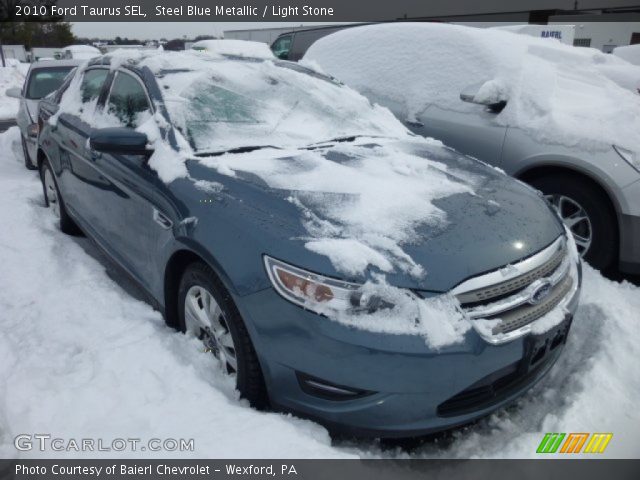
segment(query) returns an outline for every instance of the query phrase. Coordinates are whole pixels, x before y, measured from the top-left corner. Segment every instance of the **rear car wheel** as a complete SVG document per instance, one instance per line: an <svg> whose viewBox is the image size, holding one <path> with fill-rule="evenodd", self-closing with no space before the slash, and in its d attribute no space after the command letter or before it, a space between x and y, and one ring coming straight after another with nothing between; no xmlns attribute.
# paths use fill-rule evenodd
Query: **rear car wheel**
<svg viewBox="0 0 640 480"><path fill-rule="evenodd" d="M247 399L254 408L264 408L268 407L268 398L261 368L255 350L243 321L231 297L213 271L204 263L196 262L187 267L182 277L178 293L179 318L182 330L188 334L193 334L203 341L205 348L219 360L224 371L236 377L236 386L242 397Z"/></svg>
<svg viewBox="0 0 640 480"><path fill-rule="evenodd" d="M610 207L608 199L588 181L580 178L574 178L568 175L556 175L533 178L529 183L534 187L542 191L546 198L558 213L564 223L573 234L579 252L583 259L596 268L602 270L611 267L617 258L617 231L615 214Z"/></svg>
<svg viewBox="0 0 640 480"><path fill-rule="evenodd" d="M45 206L49 207L58 220L60 230L65 234L75 235L79 233L79 229L75 223L69 216L67 212L58 188L56 180L48 160L45 160L42 164L40 173L42 182L45 202Z"/></svg>
<svg viewBox="0 0 640 480"><path fill-rule="evenodd" d="M27 144L25 138L21 134L21 140L24 157L24 159L25 167L30 170L36 170L37 166L32 162L28 151Z"/></svg>

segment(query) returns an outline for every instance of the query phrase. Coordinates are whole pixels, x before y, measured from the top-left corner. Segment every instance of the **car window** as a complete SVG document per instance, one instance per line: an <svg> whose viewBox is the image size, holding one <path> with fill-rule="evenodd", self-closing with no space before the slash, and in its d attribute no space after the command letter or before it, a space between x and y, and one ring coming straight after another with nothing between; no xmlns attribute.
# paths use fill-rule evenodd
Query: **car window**
<svg viewBox="0 0 640 480"><path fill-rule="evenodd" d="M376 136L389 136L392 131L406 133L404 126L393 118L390 113L373 107L367 99L327 77L296 64L275 60L223 60L204 55L201 59L187 58L169 62L174 70L159 70L155 73L174 127L184 135L194 150L200 153L215 152L248 146L271 145L281 147L302 147L336 138L367 135Z"/></svg>
<svg viewBox="0 0 640 480"><path fill-rule="evenodd" d="M150 107L147 95L143 86L137 79L130 75L119 71L112 86L107 105L108 112L116 116L126 127L135 128L140 124L141 118L141 114L145 112L150 112Z"/></svg>
<svg viewBox="0 0 640 480"><path fill-rule="evenodd" d="M77 67L72 67L71 71L68 74L59 88L47 97L51 97L55 103L60 103L61 98L68 88L75 76L77 72L76 71Z"/></svg>
<svg viewBox="0 0 640 480"><path fill-rule="evenodd" d="M30 74L25 96L28 99L39 99L43 98L55 90L59 88L70 71L73 67L71 65L67 67L59 67L33 70Z"/></svg>
<svg viewBox="0 0 640 480"><path fill-rule="evenodd" d="M282 59L286 59L290 50L291 46L292 36L288 35L279 38L275 41L272 47L272 50L275 56Z"/></svg>
<svg viewBox="0 0 640 480"><path fill-rule="evenodd" d="M86 103L98 97L106 78L109 73L107 69L92 69L85 72L83 78L81 85L82 102Z"/></svg>

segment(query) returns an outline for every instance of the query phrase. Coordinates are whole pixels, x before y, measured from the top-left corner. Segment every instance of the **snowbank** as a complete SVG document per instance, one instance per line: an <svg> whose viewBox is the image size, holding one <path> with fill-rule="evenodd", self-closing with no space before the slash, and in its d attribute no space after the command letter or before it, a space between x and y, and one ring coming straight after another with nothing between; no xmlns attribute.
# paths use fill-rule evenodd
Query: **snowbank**
<svg viewBox="0 0 640 480"><path fill-rule="evenodd" d="M203 354L198 342L166 328L158 313L135 297L137 290L107 265L89 241L64 236L54 225L50 212L42 206L42 191L37 175L26 170L5 146L19 144L14 129L0 136L0 221L5 228L0 229L0 330L0 457L116 457L269 458L407 457L442 458L532 458L545 432L614 432L614 436L602 458L626 457L637 458L640 447L640 378L637 374L637 360L640 356L640 287L607 281L589 267L585 267L583 300L574 321L565 352L547 377L512 407L504 409L473 426L456 432L448 441L425 444L410 454L400 450L381 450L376 442L351 442L332 446L326 431L315 424L282 414L256 412L239 400L231 382L223 376L213 357ZM108 442L114 438L195 438L195 451L179 453L127 452L16 452L12 441L17 434L44 432L67 438L101 438Z"/></svg>
<svg viewBox="0 0 640 480"><path fill-rule="evenodd" d="M25 75L19 64L13 64L6 67L0 67L0 120L11 119L15 119L19 108L19 100L12 98L6 96L6 90L15 87L22 88L24 81Z"/></svg>
<svg viewBox="0 0 640 480"><path fill-rule="evenodd" d="M503 95L508 99L507 107L494 119L497 124L513 126L528 130L541 141L593 149L609 149L612 143L640 152L640 98L635 89L640 83L640 68L614 56L604 54L594 49L569 46L542 38L536 38L504 31L434 23L402 23L349 28L322 38L311 46L303 59L317 63L326 72L400 114L402 120L413 120L430 105L459 112L475 112L479 106L460 101L459 96L466 87L490 81L504 85Z"/></svg>

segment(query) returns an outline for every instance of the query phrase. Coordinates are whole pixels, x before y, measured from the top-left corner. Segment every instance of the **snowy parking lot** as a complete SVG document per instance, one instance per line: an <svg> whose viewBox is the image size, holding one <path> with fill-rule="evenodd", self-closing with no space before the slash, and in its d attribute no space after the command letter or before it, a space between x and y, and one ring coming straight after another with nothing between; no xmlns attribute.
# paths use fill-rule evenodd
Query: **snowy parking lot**
<svg viewBox="0 0 640 480"><path fill-rule="evenodd" d="M176 457L212 458L271 457L281 458L390 457L453 458L483 457L536 458L535 450L546 432L613 432L605 457L640 457L640 377L638 367L640 353L640 288L627 282L615 283L585 266L582 300L564 353L549 375L515 404L471 426L406 450L370 441L333 440L322 426L287 415L254 411L237 397L232 381L224 376L212 355L204 353L199 343L165 326L161 315L141 299L136 289L85 237L68 237L55 228L53 216L44 206L38 174L24 169L17 127L0 134L0 329L0 456L6 457L139 457L152 452L19 452L14 446L14 438L21 434L47 433L55 437L104 439L107 443L116 438L173 438L194 439L194 451L168 453Z"/></svg>

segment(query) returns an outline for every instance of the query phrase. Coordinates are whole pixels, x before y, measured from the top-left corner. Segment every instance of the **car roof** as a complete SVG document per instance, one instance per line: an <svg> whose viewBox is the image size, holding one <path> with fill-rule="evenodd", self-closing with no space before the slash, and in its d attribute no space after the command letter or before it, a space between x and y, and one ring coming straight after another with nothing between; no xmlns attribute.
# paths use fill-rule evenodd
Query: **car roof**
<svg viewBox="0 0 640 480"><path fill-rule="evenodd" d="M33 62L30 69L52 67L50 68L63 67L75 67L81 64L84 61L76 59L74 60L44 60Z"/></svg>
<svg viewBox="0 0 640 480"><path fill-rule="evenodd" d="M276 40L282 36L285 36L297 33L313 31L318 31L334 29L343 29L356 27L360 26L371 25L379 23L387 23L385 22L362 22L360 23L346 24L326 25L315 27L302 28L298 27L299 28L292 27L291 30L280 33L276 39Z"/></svg>

